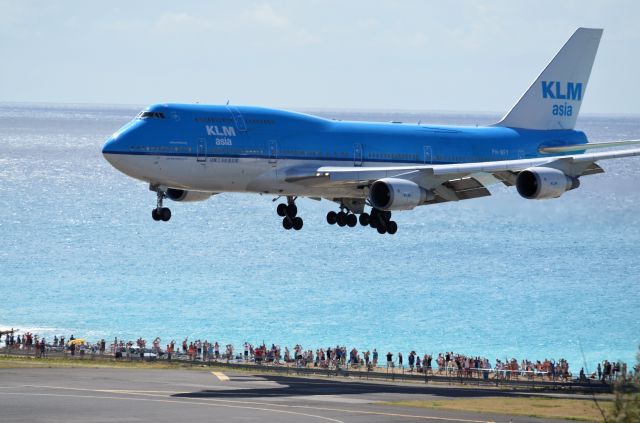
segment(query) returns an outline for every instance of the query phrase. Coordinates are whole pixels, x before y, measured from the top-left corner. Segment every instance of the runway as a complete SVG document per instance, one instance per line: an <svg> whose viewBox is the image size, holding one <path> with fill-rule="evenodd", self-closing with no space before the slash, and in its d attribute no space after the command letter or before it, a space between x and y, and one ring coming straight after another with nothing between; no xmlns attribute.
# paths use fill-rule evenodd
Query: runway
<svg viewBox="0 0 640 423"><path fill-rule="evenodd" d="M488 390L372 383L324 379L313 379L200 370L94 369L59 369L0 369L0 415L3 422L164 422L218 420L228 422L260 421L265 422L404 422L411 421L457 423L522 422L550 422L528 417L467 413L391 406L375 404L379 402L420 399L444 399L509 394Z"/></svg>

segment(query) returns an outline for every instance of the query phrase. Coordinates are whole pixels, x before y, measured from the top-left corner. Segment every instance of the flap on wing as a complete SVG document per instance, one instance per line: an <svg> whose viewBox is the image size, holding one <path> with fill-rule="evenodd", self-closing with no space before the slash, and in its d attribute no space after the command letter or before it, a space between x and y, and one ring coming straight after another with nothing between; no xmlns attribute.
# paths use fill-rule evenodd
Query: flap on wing
<svg viewBox="0 0 640 423"><path fill-rule="evenodd" d="M605 171L599 165L595 163L590 163L592 164L583 171L581 176L604 173Z"/></svg>
<svg viewBox="0 0 640 423"><path fill-rule="evenodd" d="M477 198L492 195L483 184L473 177L466 177L464 178L452 179L442 184L442 186L448 188L449 192L447 194L447 200L463 200ZM439 196L444 191L442 190L436 189L436 192ZM450 198L452 193L455 194L456 199Z"/></svg>

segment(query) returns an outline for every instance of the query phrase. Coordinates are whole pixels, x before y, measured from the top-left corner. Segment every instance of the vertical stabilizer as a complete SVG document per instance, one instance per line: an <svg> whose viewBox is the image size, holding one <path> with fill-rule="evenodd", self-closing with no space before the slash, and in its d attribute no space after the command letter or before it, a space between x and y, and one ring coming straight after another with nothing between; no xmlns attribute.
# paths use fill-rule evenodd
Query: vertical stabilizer
<svg viewBox="0 0 640 423"><path fill-rule="evenodd" d="M496 126L544 130L563 129L573 129L584 97L588 81L603 29L578 28L541 74L519 100Z"/></svg>

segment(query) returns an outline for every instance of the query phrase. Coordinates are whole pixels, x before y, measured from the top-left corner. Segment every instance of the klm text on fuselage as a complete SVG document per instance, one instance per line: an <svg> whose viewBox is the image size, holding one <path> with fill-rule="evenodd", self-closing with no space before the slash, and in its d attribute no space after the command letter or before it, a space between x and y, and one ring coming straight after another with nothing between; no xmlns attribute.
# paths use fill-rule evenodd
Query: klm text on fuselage
<svg viewBox="0 0 640 423"><path fill-rule="evenodd" d="M573 82L568 82L565 84L559 81L541 81L542 91L543 98L557 100L568 100L581 101L583 88L583 83ZM573 106L565 101L564 103L552 105L552 114L555 116L572 116L573 112Z"/></svg>

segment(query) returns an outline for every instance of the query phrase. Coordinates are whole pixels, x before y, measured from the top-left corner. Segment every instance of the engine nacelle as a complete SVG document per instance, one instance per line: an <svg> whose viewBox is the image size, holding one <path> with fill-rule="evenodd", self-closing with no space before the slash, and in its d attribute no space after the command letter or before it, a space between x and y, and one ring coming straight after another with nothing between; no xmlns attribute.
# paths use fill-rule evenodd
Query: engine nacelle
<svg viewBox="0 0 640 423"><path fill-rule="evenodd" d="M409 180L393 178L384 178L374 182L370 187L369 196L369 202L375 208L382 210L410 210L421 204L434 198L434 195L428 192L417 184Z"/></svg>
<svg viewBox="0 0 640 423"><path fill-rule="evenodd" d="M166 197L174 201L179 202L191 202L204 201L208 199L215 194L210 192L192 191L183 190L179 189L169 188L166 191Z"/></svg>
<svg viewBox="0 0 640 423"><path fill-rule="evenodd" d="M527 199L545 199L558 198L565 192L579 187L580 183L578 179L567 175L560 170L552 168L542 167L534 167L523 170L519 173L516 180L516 187L520 195Z"/></svg>

